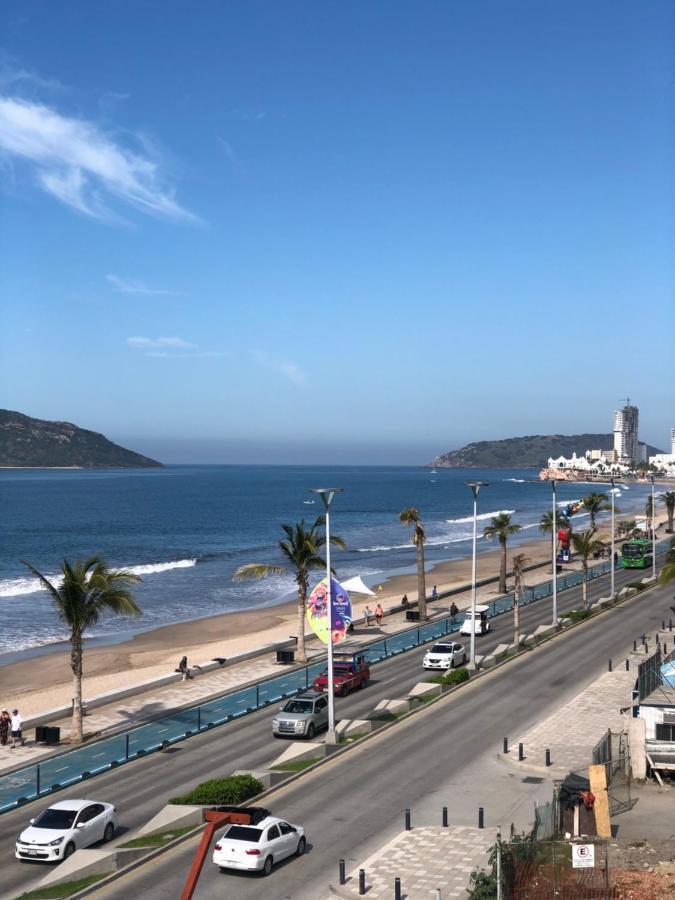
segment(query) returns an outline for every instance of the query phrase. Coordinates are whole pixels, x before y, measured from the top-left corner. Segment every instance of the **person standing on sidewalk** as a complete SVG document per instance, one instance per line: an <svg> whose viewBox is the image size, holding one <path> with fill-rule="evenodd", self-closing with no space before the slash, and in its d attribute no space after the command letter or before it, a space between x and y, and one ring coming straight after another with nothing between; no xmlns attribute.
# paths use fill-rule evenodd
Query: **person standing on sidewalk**
<svg viewBox="0 0 675 900"><path fill-rule="evenodd" d="M383 609L379 601L375 609L375 616L376 624L379 628L381 626L382 620L384 613Z"/></svg>
<svg viewBox="0 0 675 900"><path fill-rule="evenodd" d="M25 745L25 741L22 736L22 725L23 721L18 709L14 709L11 716L10 723L12 742L10 748L13 749L18 741L22 747Z"/></svg>
<svg viewBox="0 0 675 900"><path fill-rule="evenodd" d="M7 710L3 710L0 714L0 745L6 746L8 741L10 730L11 718L9 713Z"/></svg>

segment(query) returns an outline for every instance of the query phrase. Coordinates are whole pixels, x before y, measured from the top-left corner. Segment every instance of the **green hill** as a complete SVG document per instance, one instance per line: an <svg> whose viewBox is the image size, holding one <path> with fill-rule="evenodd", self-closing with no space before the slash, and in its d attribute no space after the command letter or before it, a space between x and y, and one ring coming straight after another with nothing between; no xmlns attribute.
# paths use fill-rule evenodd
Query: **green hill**
<svg viewBox="0 0 675 900"><path fill-rule="evenodd" d="M433 465L437 467L480 468L540 468L547 465L548 458L562 456L571 457L574 451L578 457L590 449L612 449L614 440L613 434L586 433L574 435L536 435L470 443L460 449L446 452L435 459ZM648 444L648 455L663 452Z"/></svg>
<svg viewBox="0 0 675 900"><path fill-rule="evenodd" d="M101 468L162 467L161 463L124 448L111 442L101 434L80 428L70 423L39 420L11 410L0 410L0 467L66 467Z"/></svg>

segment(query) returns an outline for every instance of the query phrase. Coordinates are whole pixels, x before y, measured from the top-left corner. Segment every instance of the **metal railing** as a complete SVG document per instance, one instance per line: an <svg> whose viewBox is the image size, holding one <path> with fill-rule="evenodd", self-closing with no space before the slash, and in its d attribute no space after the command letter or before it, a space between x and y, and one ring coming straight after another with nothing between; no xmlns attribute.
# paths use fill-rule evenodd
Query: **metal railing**
<svg viewBox="0 0 675 900"><path fill-rule="evenodd" d="M0 813L4 812L116 767L124 763L164 748L173 743L209 730L307 689L325 668L325 661L320 661L226 694L193 707L182 709L156 720L55 756L0 777ZM443 618L399 633L363 646L363 652L371 665L458 631L464 614ZM548 582L526 590L521 598L521 606L550 597L553 586ZM489 603L489 616L494 617L513 609L514 594L510 593ZM574 572L558 578L558 592L580 585L583 578L581 573ZM589 569L589 580L608 573L611 563L606 561ZM663 542L662 551L669 547L669 542Z"/></svg>

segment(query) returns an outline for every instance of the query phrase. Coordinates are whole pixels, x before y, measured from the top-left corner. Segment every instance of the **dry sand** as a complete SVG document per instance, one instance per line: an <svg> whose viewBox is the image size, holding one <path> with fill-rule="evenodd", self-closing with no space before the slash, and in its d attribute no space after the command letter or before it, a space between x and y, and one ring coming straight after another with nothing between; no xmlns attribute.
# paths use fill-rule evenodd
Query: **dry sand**
<svg viewBox="0 0 675 900"><path fill-rule="evenodd" d="M297 607L294 601L271 608L236 612L165 626L138 635L117 645L87 648L85 655L84 697L92 697L164 676L174 671L181 656L187 654L190 664L202 663L216 657L228 657L285 640L296 633ZM63 650L0 666L0 705L11 708L17 706L25 717L71 703L72 685L68 650ZM385 610L399 603L404 592L413 603L417 597L417 574L392 577L383 582L375 597L362 598L352 594L355 618L361 617L364 606L381 602ZM439 593L471 582L471 558L465 558L436 564L427 574L427 594L436 585ZM529 540L508 550L509 563L516 553L525 553L529 565L550 560L550 540ZM495 576L499 572L500 550L479 553L477 560L477 581ZM526 581L535 583L550 577L550 568L545 566L531 573ZM480 589L481 602L498 595L498 586L495 582ZM468 593L453 599L461 609L469 603ZM445 609L450 602L446 600L438 603Z"/></svg>

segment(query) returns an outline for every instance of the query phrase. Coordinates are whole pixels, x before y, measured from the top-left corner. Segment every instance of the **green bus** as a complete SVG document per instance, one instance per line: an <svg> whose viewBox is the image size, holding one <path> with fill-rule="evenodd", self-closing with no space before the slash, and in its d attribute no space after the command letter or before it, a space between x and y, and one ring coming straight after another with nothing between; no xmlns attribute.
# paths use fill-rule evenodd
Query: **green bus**
<svg viewBox="0 0 675 900"><path fill-rule="evenodd" d="M623 544L621 550L621 564L622 568L647 568L652 566L652 542L645 539L636 539Z"/></svg>

